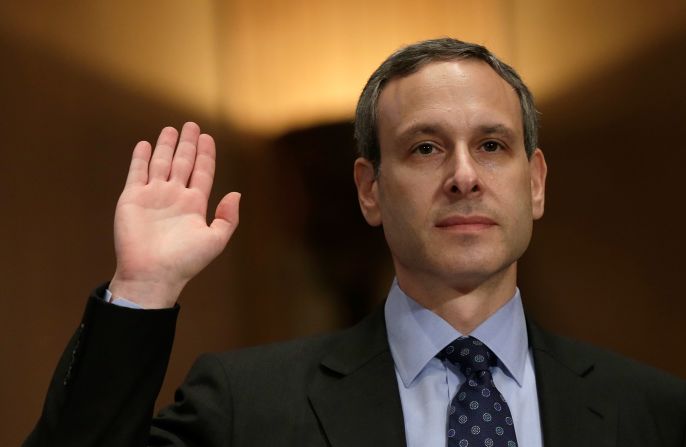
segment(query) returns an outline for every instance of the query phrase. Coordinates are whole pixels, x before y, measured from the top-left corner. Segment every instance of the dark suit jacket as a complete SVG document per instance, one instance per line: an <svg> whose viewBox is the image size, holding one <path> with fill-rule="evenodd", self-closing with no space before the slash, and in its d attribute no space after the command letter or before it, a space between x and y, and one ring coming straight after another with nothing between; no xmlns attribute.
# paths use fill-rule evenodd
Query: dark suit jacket
<svg viewBox="0 0 686 447"><path fill-rule="evenodd" d="M199 359L176 394L176 402L151 420L154 402L162 382L170 352L178 308L143 312L110 305L93 296L89 302L81 325L57 367L40 421L24 445L29 447L134 446L291 446L376 447L405 445L402 410L381 309L354 327L338 333L222 354L205 355ZM647 447L686 447L686 382L595 348L553 336L528 323L537 377L544 443L548 447Z"/></svg>

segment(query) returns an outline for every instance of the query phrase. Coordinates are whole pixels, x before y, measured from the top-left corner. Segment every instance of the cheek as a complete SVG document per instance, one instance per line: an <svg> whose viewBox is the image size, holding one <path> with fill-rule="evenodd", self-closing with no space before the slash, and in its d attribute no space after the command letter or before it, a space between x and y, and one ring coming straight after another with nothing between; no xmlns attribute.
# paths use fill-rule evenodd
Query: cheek
<svg viewBox="0 0 686 447"><path fill-rule="evenodd" d="M531 227L532 215L532 204L530 182L528 177L521 175L510 175L493 176L493 183L489 183L492 188L490 195L487 191L486 196L492 195L494 202L490 204L494 206L493 210L505 222L509 222L515 232L520 232L525 231L527 227Z"/></svg>
<svg viewBox="0 0 686 447"><path fill-rule="evenodd" d="M422 188L423 185L408 181L400 181L394 178L389 178L379 186L379 205L382 223L386 232L395 234L395 237L412 238L414 233L426 225L429 215L431 199Z"/></svg>
<svg viewBox="0 0 686 447"><path fill-rule="evenodd" d="M500 189L510 196L510 201L519 205L520 208L524 208L528 211L530 211L531 205L531 179L528 174L528 170L521 169L509 176L502 176L501 179L506 179L505 181L501 182Z"/></svg>
<svg viewBox="0 0 686 447"><path fill-rule="evenodd" d="M509 212L513 221L513 232L512 237L522 241L528 241L531 237L533 226L533 213L532 204L530 183L528 178L521 178L516 188L510 188L510 196L508 200L509 204Z"/></svg>

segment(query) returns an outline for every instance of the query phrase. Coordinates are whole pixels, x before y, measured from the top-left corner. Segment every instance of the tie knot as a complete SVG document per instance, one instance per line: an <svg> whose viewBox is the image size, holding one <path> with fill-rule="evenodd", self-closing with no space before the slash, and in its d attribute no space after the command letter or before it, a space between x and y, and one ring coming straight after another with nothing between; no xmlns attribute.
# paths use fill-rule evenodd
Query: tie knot
<svg viewBox="0 0 686 447"><path fill-rule="evenodd" d="M442 350L439 356L446 358L454 364L458 366L464 375L468 377L475 372L486 370L497 363L497 358L488 347L479 340L470 336L468 337L461 337L452 342Z"/></svg>

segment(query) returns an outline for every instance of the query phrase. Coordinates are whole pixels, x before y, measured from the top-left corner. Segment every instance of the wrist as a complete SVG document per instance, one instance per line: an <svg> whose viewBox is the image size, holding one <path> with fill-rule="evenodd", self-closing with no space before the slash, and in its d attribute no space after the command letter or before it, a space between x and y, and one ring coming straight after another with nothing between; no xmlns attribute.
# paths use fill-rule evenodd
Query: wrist
<svg viewBox="0 0 686 447"><path fill-rule="evenodd" d="M155 309L170 308L174 306L185 284L174 284L167 281L123 278L116 272L109 286L109 289L114 299L119 298L123 298L139 305L145 309Z"/></svg>

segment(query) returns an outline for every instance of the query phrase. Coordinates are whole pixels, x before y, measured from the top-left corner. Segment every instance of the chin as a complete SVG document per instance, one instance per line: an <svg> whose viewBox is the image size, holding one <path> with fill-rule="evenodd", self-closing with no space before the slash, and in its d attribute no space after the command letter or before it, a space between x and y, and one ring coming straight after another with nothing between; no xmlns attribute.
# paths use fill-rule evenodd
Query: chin
<svg viewBox="0 0 686 447"><path fill-rule="evenodd" d="M460 288L469 288L473 289L490 280L506 272L516 261L510 261L491 259L480 259L476 256L466 258L454 259L444 264L441 269L446 280L455 285L460 285Z"/></svg>

